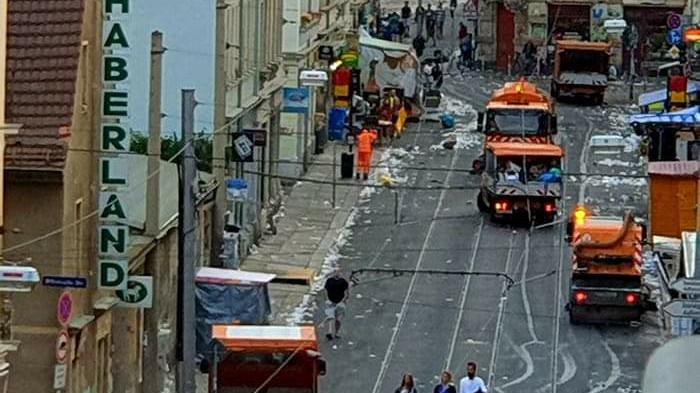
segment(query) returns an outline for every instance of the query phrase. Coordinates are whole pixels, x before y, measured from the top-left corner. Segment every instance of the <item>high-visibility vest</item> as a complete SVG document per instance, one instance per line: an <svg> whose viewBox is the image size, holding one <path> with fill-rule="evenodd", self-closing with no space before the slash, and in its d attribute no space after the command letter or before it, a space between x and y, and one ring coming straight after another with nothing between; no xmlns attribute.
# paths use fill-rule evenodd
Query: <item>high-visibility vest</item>
<svg viewBox="0 0 700 393"><path fill-rule="evenodd" d="M370 131L365 129L357 136L358 152L361 153L372 153L372 144L377 137L376 132Z"/></svg>

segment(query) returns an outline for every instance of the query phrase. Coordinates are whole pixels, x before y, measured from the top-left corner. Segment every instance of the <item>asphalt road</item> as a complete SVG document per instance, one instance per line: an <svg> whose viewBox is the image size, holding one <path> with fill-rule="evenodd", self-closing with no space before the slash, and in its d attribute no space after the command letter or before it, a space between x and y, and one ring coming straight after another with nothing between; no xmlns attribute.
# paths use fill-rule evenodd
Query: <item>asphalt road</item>
<svg viewBox="0 0 700 393"><path fill-rule="evenodd" d="M457 150L430 149L445 138L438 123L414 124L395 147L419 147L402 162L412 168L400 171L407 178L403 186L460 186L451 190L404 190L400 192L400 224L394 225L394 194L387 189L373 194L360 206L352 236L339 261L345 273L362 268L386 268L464 272L496 272L508 274L517 284L507 289L503 277L420 273L398 275L370 273L359 275L359 284L353 287L341 338L321 345L328 364L328 374L322 378L323 392L393 392L405 371L415 375L420 393L431 391L442 369L450 369L460 378L468 361L477 361L481 378L487 379L492 391L502 392L639 393L644 364L652 352L661 342L660 332L653 314L646 315L641 326L570 326L565 310L571 250L563 241L563 225L531 230L492 223L477 211L475 202L477 180L464 171L480 153L480 144ZM615 177L643 173L634 150L612 156L599 155L586 146L592 135L629 132L622 120L629 107L585 107L566 102L558 107L561 138L567 153L565 172L578 174L566 178L564 209L584 200L602 214L621 214L624 209L645 210L644 179ZM493 74L475 75L448 77L443 91L460 114L458 124L470 124L492 90L507 78ZM617 176L590 178L577 173L602 173Z"/></svg>

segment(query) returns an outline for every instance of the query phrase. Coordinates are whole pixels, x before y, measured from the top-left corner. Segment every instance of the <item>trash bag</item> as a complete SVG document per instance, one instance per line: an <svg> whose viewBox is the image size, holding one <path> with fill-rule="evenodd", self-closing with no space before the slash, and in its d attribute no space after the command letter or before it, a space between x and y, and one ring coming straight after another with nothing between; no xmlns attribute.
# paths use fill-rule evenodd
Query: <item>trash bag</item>
<svg viewBox="0 0 700 393"><path fill-rule="evenodd" d="M447 113L443 113L440 117L441 125L442 123L443 128L450 128L454 127L455 123L455 119L454 118L451 114Z"/></svg>

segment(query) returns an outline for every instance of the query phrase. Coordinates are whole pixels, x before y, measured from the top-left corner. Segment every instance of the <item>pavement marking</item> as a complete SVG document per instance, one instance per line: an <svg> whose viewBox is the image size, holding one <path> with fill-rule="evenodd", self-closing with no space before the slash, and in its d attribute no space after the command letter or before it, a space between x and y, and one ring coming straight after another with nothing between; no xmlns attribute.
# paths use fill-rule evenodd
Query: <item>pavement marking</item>
<svg viewBox="0 0 700 393"><path fill-rule="evenodd" d="M573 356L565 345L561 350L561 354L564 365L564 370L561 376L557 381L557 385L563 385L574 377L577 371L577 366L575 360Z"/></svg>
<svg viewBox="0 0 700 393"><path fill-rule="evenodd" d="M534 372L534 362L530 353L527 348L534 344L542 344L543 342L538 339L535 329L533 316L527 292L527 274L529 265L530 253L530 245L531 233L528 231L525 241L523 269L521 275L521 282L520 289L526 316L528 331L531 337L531 340L518 346L516 353L522 358L526 365L526 370L521 376L501 386L501 388L506 388L510 386L516 385L530 378Z"/></svg>
<svg viewBox="0 0 700 393"><path fill-rule="evenodd" d="M494 382L498 348L500 345L501 336L503 331L503 324L504 314L506 307L508 285L506 281L504 280L501 291L501 296L499 302L499 307L496 324L494 338L491 350L491 356L489 364L489 368L487 386L493 386ZM508 273L510 269L510 264L511 262L515 231L512 231L510 237L507 257L506 262L505 272ZM521 254L521 261L524 256L524 254ZM518 265L521 264L519 260Z"/></svg>
<svg viewBox="0 0 700 393"><path fill-rule="evenodd" d="M587 166L586 161L590 147L590 139L593 132L593 125L586 115L579 114L574 108L574 112L580 115L584 119L587 124L587 130L585 134L585 138L584 145L583 149L579 158L579 173L587 173ZM585 176L579 188L578 201L579 204L583 203L585 198L585 193L588 181L591 177Z"/></svg>
<svg viewBox="0 0 700 393"><path fill-rule="evenodd" d="M378 393L385 377L389 362L391 359L400 329L403 323L418 275L419 274L413 274L396 323L391 336L390 341L381 364L380 370L371 393ZM449 170L443 183L444 188L441 192L433 217L424 241L414 270L418 270L422 264L425 253L427 247L434 229L444 201L448 185L456 163L459 156L459 150L455 150L455 153L453 154Z"/></svg>
<svg viewBox="0 0 700 393"><path fill-rule="evenodd" d="M608 378L605 382L599 384L593 389L587 393L598 393L608 389L616 380L620 378L621 374L620 360L612 349L607 341L603 338L602 342L604 347L610 356L611 360L611 369L610 374Z"/></svg>
<svg viewBox="0 0 700 393"><path fill-rule="evenodd" d="M459 306L459 310L447 356L444 369L450 369L459 333L459 329L463 316L468 293L468 289L471 281L471 276L467 274L462 290ZM469 264L469 271L473 271L483 228L484 226L484 216L481 214L481 219L475 238L473 245L473 250ZM508 254L508 258L510 258L511 249L509 247ZM511 236L511 246L512 244L512 234Z"/></svg>

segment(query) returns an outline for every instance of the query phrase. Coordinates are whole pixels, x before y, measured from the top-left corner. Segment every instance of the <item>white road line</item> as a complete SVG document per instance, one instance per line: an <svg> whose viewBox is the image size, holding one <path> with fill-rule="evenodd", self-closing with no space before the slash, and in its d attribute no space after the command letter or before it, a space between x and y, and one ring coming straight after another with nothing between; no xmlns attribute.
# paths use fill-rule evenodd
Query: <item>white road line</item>
<svg viewBox="0 0 700 393"><path fill-rule="evenodd" d="M460 300L458 315L456 321L450 346L449 347L444 369L451 369L451 364L459 333L461 321L462 321L470 283L471 279L471 275L467 275L463 287ZM468 271L473 271L478 249L480 243L481 235L484 224L484 216L482 215L473 245L473 251L470 260ZM508 249L508 258L510 258L511 248ZM511 236L511 246L512 244L512 234Z"/></svg>
<svg viewBox="0 0 700 393"><path fill-rule="evenodd" d="M564 364L564 370L561 376L557 381L557 385L562 385L566 383L574 377L577 371L577 366L574 358L566 346L562 346L561 351L562 360Z"/></svg>
<svg viewBox="0 0 700 393"><path fill-rule="evenodd" d="M587 173L587 166L586 161L590 147L590 139L593 132L593 125L589 119L585 115L580 115L586 122L588 127L585 136L584 146L579 159L579 172L585 174ZM585 196L586 187L590 177L584 176L579 189L578 202L580 204L584 202Z"/></svg>
<svg viewBox="0 0 700 393"><path fill-rule="evenodd" d="M621 376L621 370L620 363L619 359L606 340L603 338L602 342L604 347L610 356L611 360L611 369L610 374L607 380L588 392L589 393L597 393L601 392L610 388L615 381Z"/></svg>
<svg viewBox="0 0 700 393"><path fill-rule="evenodd" d="M507 297L507 283L504 279L502 286L497 320L496 325L494 338L491 351L491 356L489 364L487 386L494 386L496 367L497 355L503 330L503 320L506 307ZM510 265L514 241L514 233L512 232L510 237L507 257L506 262L505 273L507 274L510 269ZM524 255L521 255L521 261Z"/></svg>
<svg viewBox="0 0 700 393"><path fill-rule="evenodd" d="M405 318L409 303L418 275L419 274L413 274L396 323L391 336L390 341L383 359L381 365L372 393L378 393L384 380L389 363L391 359L399 332ZM449 182L459 155L459 150L455 150L455 153L452 158L449 170L443 184L444 189L441 191L437 206L434 212L433 217L424 241L414 270L420 269L425 255L425 251L429 243L432 233L434 229L443 204Z"/></svg>
<svg viewBox="0 0 700 393"><path fill-rule="evenodd" d="M531 354L527 348L534 344L543 344L537 337L534 325L534 320L527 292L527 274L529 265L530 249L530 244L531 234L528 232L525 242L523 267L521 277L522 284L520 286L523 305L525 311L528 330L531 340L519 346L516 352L523 360L526 365L526 370L521 376L501 386L501 388L505 388L516 385L530 378L534 372L534 363Z"/></svg>

